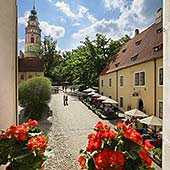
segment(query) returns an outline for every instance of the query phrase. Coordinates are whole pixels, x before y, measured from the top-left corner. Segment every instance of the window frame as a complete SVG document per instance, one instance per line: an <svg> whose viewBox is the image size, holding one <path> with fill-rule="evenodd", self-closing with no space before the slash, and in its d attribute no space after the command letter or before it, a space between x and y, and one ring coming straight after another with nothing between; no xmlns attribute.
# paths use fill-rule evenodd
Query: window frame
<svg viewBox="0 0 170 170"><path fill-rule="evenodd" d="M159 118L161 118L162 120L163 116L163 100L158 100L158 110ZM162 116L160 113L160 103L162 103ZM161 116L160 117L160 115L161 115Z"/></svg>
<svg viewBox="0 0 170 170"><path fill-rule="evenodd" d="M108 81L108 85L110 89L112 86L112 78L109 78Z"/></svg>
<svg viewBox="0 0 170 170"><path fill-rule="evenodd" d="M119 96L119 106L122 108L124 107L124 97L123 96ZM122 99L122 103L121 103L121 99ZM123 104L121 105L121 104Z"/></svg>
<svg viewBox="0 0 170 170"><path fill-rule="evenodd" d="M119 78L119 87L123 88L124 86L124 75L120 75ZM121 82L121 76L122 78L122 85Z"/></svg>
<svg viewBox="0 0 170 170"><path fill-rule="evenodd" d="M134 72L134 87L145 87L146 85L146 72L143 70L139 71ZM141 73L144 73L144 78L143 81L144 79L144 84L141 84ZM135 76L136 74L140 75L138 77L138 84L136 84L136 77Z"/></svg>
<svg viewBox="0 0 170 170"><path fill-rule="evenodd" d="M35 43L34 38L35 37L31 37L31 43ZM32 42L32 40L33 40L33 41Z"/></svg>
<svg viewBox="0 0 170 170"><path fill-rule="evenodd" d="M20 79L23 80L24 80L24 75L20 75Z"/></svg>
<svg viewBox="0 0 170 170"><path fill-rule="evenodd" d="M158 85L159 87L163 87L163 66L159 67L158 68ZM162 69L162 84L160 84L160 69Z"/></svg>

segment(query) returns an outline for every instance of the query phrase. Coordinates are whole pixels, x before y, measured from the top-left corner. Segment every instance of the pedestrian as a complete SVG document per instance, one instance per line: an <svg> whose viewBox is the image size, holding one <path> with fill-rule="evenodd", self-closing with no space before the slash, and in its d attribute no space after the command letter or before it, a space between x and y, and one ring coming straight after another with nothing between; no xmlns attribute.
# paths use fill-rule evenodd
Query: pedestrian
<svg viewBox="0 0 170 170"><path fill-rule="evenodd" d="M63 99L63 103L65 107L66 104L66 96L64 94Z"/></svg>
<svg viewBox="0 0 170 170"><path fill-rule="evenodd" d="M68 105L68 96L66 94L65 99L65 105Z"/></svg>

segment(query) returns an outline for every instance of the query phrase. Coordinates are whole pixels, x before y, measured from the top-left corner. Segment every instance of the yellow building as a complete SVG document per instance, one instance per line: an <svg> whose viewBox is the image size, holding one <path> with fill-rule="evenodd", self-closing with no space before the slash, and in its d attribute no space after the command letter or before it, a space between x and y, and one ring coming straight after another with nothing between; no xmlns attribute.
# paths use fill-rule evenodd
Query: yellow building
<svg viewBox="0 0 170 170"><path fill-rule="evenodd" d="M162 119L163 105L163 52L162 48L163 48L162 10L160 8L157 12L157 16L154 24L140 33L138 29L135 30L135 36L123 46L116 57L104 68L99 77L99 89L100 93L106 96L110 97L119 102L119 106L125 111L127 110L136 108L147 113L149 115L154 115L158 116Z"/></svg>
<svg viewBox="0 0 170 170"><path fill-rule="evenodd" d="M35 5L34 5L30 15L28 18L27 25L25 29L25 50L24 54L22 54L20 59L18 61L18 68L19 72L18 77L19 82L23 80L26 80L33 77L38 76L44 76L44 62L40 58L36 56L36 50L41 40L41 30L39 27L39 23L36 10L35 9Z"/></svg>

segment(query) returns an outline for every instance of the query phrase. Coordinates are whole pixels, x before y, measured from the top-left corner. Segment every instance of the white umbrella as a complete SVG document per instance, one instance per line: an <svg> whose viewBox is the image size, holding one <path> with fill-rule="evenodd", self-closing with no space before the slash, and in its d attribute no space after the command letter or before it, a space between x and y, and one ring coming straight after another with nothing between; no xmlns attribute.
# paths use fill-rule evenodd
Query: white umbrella
<svg viewBox="0 0 170 170"><path fill-rule="evenodd" d="M97 97L98 98L102 96L98 93L96 93L91 96L93 97Z"/></svg>
<svg viewBox="0 0 170 170"><path fill-rule="evenodd" d="M91 96L97 93L93 92L91 92L87 94L90 96Z"/></svg>
<svg viewBox="0 0 170 170"><path fill-rule="evenodd" d="M132 109L134 110L131 110L124 112L126 115L137 117L147 117L148 115L141 111L137 109Z"/></svg>
<svg viewBox="0 0 170 170"><path fill-rule="evenodd" d="M97 100L105 100L109 97L104 96L100 96L102 97L97 98Z"/></svg>
<svg viewBox="0 0 170 170"><path fill-rule="evenodd" d="M86 93L93 92L97 91L91 88L87 88L89 89L83 90L83 92L88 92Z"/></svg>
<svg viewBox="0 0 170 170"><path fill-rule="evenodd" d="M162 126L162 119L158 118L160 117L153 116L152 116L139 120L140 122L148 125L158 126Z"/></svg>
<svg viewBox="0 0 170 170"><path fill-rule="evenodd" d="M106 100L102 101L102 103L115 104L119 103L118 102L112 99L108 98Z"/></svg>

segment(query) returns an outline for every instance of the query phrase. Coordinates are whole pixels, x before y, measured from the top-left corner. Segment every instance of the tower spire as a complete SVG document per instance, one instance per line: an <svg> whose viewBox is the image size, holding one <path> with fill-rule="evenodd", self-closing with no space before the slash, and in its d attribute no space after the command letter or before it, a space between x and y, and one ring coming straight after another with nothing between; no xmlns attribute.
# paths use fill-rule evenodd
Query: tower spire
<svg viewBox="0 0 170 170"><path fill-rule="evenodd" d="M35 9L35 2L34 0L33 9L34 11Z"/></svg>

